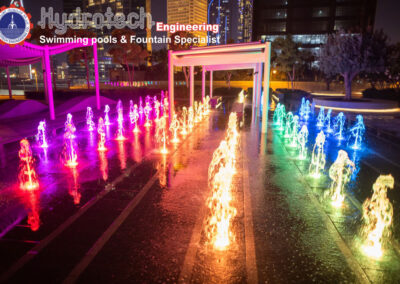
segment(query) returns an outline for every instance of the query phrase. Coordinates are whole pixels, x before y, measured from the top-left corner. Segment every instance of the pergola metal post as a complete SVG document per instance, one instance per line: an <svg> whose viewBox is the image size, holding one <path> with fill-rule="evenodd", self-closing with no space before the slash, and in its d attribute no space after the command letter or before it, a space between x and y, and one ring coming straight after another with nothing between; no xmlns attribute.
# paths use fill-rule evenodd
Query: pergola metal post
<svg viewBox="0 0 400 284"><path fill-rule="evenodd" d="M209 95L211 99L213 96L213 72L211 69L210 74L210 88Z"/></svg>
<svg viewBox="0 0 400 284"><path fill-rule="evenodd" d="M263 75L263 63L258 63L259 66L258 71L259 69L258 78L257 92L258 98L258 110L260 110L261 102L262 89L263 83L262 85Z"/></svg>
<svg viewBox="0 0 400 284"><path fill-rule="evenodd" d="M189 67L189 71L190 81L189 85L190 83L190 105L192 108L194 101L194 66L192 65L190 66Z"/></svg>
<svg viewBox="0 0 400 284"><path fill-rule="evenodd" d="M172 50L169 50L168 53L168 85L169 105L169 117L170 121L173 116L174 112L174 64L172 54Z"/></svg>
<svg viewBox="0 0 400 284"><path fill-rule="evenodd" d="M263 99L263 104L262 121L262 125L261 132L263 133L267 133L268 111L269 94L270 72L270 63L271 49L271 45L270 41L265 43L265 48L264 52L265 58L264 63L265 61L264 68L264 79L263 94L264 92Z"/></svg>
<svg viewBox="0 0 400 284"><path fill-rule="evenodd" d="M46 45L44 48L44 52L45 70L45 76L46 86L48 93L48 100L49 104L50 118L51 120L55 120L54 100L53 96L52 81L51 74L50 61L49 46Z"/></svg>
<svg viewBox="0 0 400 284"><path fill-rule="evenodd" d="M259 109L259 104L260 100L258 96L258 87L260 83L259 79L259 75L260 71L258 64L256 64L254 68L253 85L254 90L253 91L254 98L253 99L254 107L253 105L254 117L257 118L258 116L257 112Z"/></svg>
<svg viewBox="0 0 400 284"><path fill-rule="evenodd" d="M262 89L262 83L263 67L262 69L263 65L262 63L258 63L257 65L257 69L258 71L256 81L257 79L256 90L256 98L257 102L256 107L256 114L257 120L260 116L261 99Z"/></svg>
<svg viewBox="0 0 400 284"><path fill-rule="evenodd" d="M12 93L11 84L11 80L9 71L9 67L7 65L6 70L7 78L8 88L9 94L9 98L12 99Z"/></svg>
<svg viewBox="0 0 400 284"><path fill-rule="evenodd" d="M93 53L94 65L95 79L95 83L96 101L96 106L99 111L101 107L100 96L100 90L99 79L98 62L97 43L93 43Z"/></svg>
<svg viewBox="0 0 400 284"><path fill-rule="evenodd" d="M202 66L202 101L204 101L205 97L205 89L206 77L206 73L205 66Z"/></svg>

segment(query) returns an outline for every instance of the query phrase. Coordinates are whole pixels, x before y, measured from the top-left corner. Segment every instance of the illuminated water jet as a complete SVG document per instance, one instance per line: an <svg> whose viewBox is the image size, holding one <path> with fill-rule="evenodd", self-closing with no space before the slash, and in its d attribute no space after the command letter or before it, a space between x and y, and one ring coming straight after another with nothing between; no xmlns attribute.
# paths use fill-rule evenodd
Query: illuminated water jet
<svg viewBox="0 0 400 284"><path fill-rule="evenodd" d="M107 149L105 146L105 127L104 122L102 118L99 118L98 124L98 128L97 130L99 138L98 141L98 151L106 151Z"/></svg>
<svg viewBox="0 0 400 284"><path fill-rule="evenodd" d="M146 121L144 125L146 127L150 127L151 125L150 120L150 116L151 108L149 102L146 102L145 108L144 109L144 113Z"/></svg>
<svg viewBox="0 0 400 284"><path fill-rule="evenodd" d="M104 111L105 115L104 120L104 124L107 126L111 125L109 117L109 113L110 109L109 105L105 105L105 109Z"/></svg>
<svg viewBox="0 0 400 284"><path fill-rule="evenodd" d="M310 105L310 101L308 100L306 100L304 108L304 118L307 122L310 116L311 110Z"/></svg>
<svg viewBox="0 0 400 284"><path fill-rule="evenodd" d="M65 165L69 167L75 167L78 165L77 158L77 154L75 148L73 136L73 131L72 125L68 125L70 126L65 130L64 137L64 145L62 153L62 159Z"/></svg>
<svg viewBox="0 0 400 284"><path fill-rule="evenodd" d="M299 110L299 115L301 119L303 119L305 115L305 104L306 104L304 96L303 98L302 96L301 103Z"/></svg>
<svg viewBox="0 0 400 284"><path fill-rule="evenodd" d="M93 131L95 127L95 125L93 121L93 112L91 107L87 107L86 118L86 122L88 131Z"/></svg>
<svg viewBox="0 0 400 284"><path fill-rule="evenodd" d="M357 115L355 124L350 130L351 138L349 139L354 139L354 142L352 146L351 147L356 150L361 148L361 142L362 142L365 130L365 126L363 120L363 116L361 115Z"/></svg>
<svg viewBox="0 0 400 284"><path fill-rule="evenodd" d="M355 165L348 156L347 152L343 150L339 150L338 155L336 161L332 165L329 170L329 176L332 181L330 185L329 193L331 197L332 203L335 207L341 207L345 197L344 194L346 185L349 181L351 175L355 169Z"/></svg>
<svg viewBox="0 0 400 284"><path fill-rule="evenodd" d="M160 153L165 154L169 153L168 152L168 150L166 146L167 140L166 133L167 129L167 118L164 116L163 115L160 119L159 123L157 124L156 135L156 140L160 147Z"/></svg>
<svg viewBox="0 0 400 284"><path fill-rule="evenodd" d="M42 148L47 148L48 146L47 140L46 137L46 121L44 120L39 122L38 131L36 135L36 139Z"/></svg>
<svg viewBox="0 0 400 284"><path fill-rule="evenodd" d="M180 123L181 121L181 135L186 136L188 134L187 131L188 126L187 124L187 120L188 112L186 107L183 107L182 109L181 118Z"/></svg>
<svg viewBox="0 0 400 284"><path fill-rule="evenodd" d="M131 124L135 125L134 126L133 132L135 133L139 133L140 131L139 132L138 122L139 116L138 107L135 103L133 110L131 118Z"/></svg>
<svg viewBox="0 0 400 284"><path fill-rule="evenodd" d="M284 138L288 139L291 138L292 134L293 120L293 114L292 112L288 112L286 116L285 129L284 134Z"/></svg>
<svg viewBox="0 0 400 284"><path fill-rule="evenodd" d="M161 105L159 101L155 98L154 103L155 113L156 115L155 119L157 122L160 118L160 109Z"/></svg>
<svg viewBox="0 0 400 284"><path fill-rule="evenodd" d="M207 201L208 208L210 209L210 215L206 221L206 230L207 242L211 244L215 250L226 250L235 238L231 229L231 222L237 213L237 209L232 206L232 196L231 189L233 176L235 172L235 166L236 146L238 142L237 123L236 113L232 113L229 120L226 140L222 141L219 146L213 154L213 157L209 167L208 178L209 186L212 191L212 195Z"/></svg>
<svg viewBox="0 0 400 284"><path fill-rule="evenodd" d="M317 122L316 126L320 128L322 128L324 125L325 118L324 107L321 107L317 118Z"/></svg>
<svg viewBox="0 0 400 284"><path fill-rule="evenodd" d="M194 114L193 107L189 107L188 114L188 127L190 131L193 129L194 125Z"/></svg>
<svg viewBox="0 0 400 284"><path fill-rule="evenodd" d="M300 147L299 154L298 158L301 160L305 160L307 157L307 149L306 145L308 140L308 136L309 134L308 129L306 125L303 125L300 131L297 136L297 143L298 143Z"/></svg>
<svg viewBox="0 0 400 284"><path fill-rule="evenodd" d="M174 113L173 118L170 124L169 129L171 131L173 138L170 142L177 143L179 142L178 136L178 132L180 124L176 113L175 115Z"/></svg>
<svg viewBox="0 0 400 284"><path fill-rule="evenodd" d="M393 222L393 206L387 196L387 189L394 189L394 179L392 175L380 175L373 186L373 193L372 197L367 199L363 204L363 226L361 232L364 239L364 243L362 247L364 253L373 258L381 258L383 254L383 248L385 244L389 239L391 235L391 229Z"/></svg>
<svg viewBox="0 0 400 284"><path fill-rule="evenodd" d="M331 119L332 109L328 109L327 113L325 117L325 122L326 132L328 133L332 133L333 131L332 127L331 126Z"/></svg>
<svg viewBox="0 0 400 284"><path fill-rule="evenodd" d="M36 172L34 168L34 161L31 150L29 142L27 139L22 139L20 142L20 149L18 153L20 161L19 172L18 176L20 188L23 190L27 190L29 191L37 189L39 186L39 184Z"/></svg>
<svg viewBox="0 0 400 284"><path fill-rule="evenodd" d="M284 120L286 116L285 106L282 104L278 103L276 108L274 112L273 119L273 125L277 126L277 130L282 131L284 130Z"/></svg>
<svg viewBox="0 0 400 284"><path fill-rule="evenodd" d="M321 173L324 169L326 161L326 156L324 150L325 136L323 131L322 131L317 135L316 140L313 149L310 167L309 168L309 172L311 176L315 178L319 178L321 174Z"/></svg>
<svg viewBox="0 0 400 284"><path fill-rule="evenodd" d="M293 118L291 133L290 142L289 146L292 147L297 147L298 142L299 128L299 116L295 115Z"/></svg>
<svg viewBox="0 0 400 284"><path fill-rule="evenodd" d="M344 127L346 119L344 114L345 113L341 112L335 117L334 124L335 136L337 136L337 139L340 140L344 140Z"/></svg>
<svg viewBox="0 0 400 284"><path fill-rule="evenodd" d="M72 114L68 113L67 115L67 119L65 123L65 132L67 132L68 130L71 139L75 138L75 134L74 133L76 132L76 128L73 122L73 119Z"/></svg>
<svg viewBox="0 0 400 284"><path fill-rule="evenodd" d="M118 116L117 117L118 127L116 140L117 140L121 141L126 139L124 136L124 132L123 121L124 123L123 112L122 103L119 99L117 106L117 112Z"/></svg>

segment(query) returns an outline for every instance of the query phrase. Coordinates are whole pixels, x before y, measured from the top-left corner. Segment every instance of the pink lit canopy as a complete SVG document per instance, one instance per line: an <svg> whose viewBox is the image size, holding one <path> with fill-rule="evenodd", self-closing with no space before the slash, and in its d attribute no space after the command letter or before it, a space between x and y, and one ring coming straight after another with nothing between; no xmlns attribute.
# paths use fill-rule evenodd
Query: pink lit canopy
<svg viewBox="0 0 400 284"><path fill-rule="evenodd" d="M10 98L12 98L11 84L8 67L13 66L18 66L27 65L38 62L42 62L44 78L45 92L49 104L50 118L54 120L55 118L54 103L51 72L50 61L50 56L66 52L72 49L85 46L84 44L78 43L71 43L56 45L51 45L39 46L26 42L22 45L18 45L11 47L8 45L0 45L0 67L5 67L7 72L9 93ZM100 99L99 82L98 67L97 44L94 42L89 41L89 45L93 46L93 50L95 78L95 84L97 107L100 110Z"/></svg>

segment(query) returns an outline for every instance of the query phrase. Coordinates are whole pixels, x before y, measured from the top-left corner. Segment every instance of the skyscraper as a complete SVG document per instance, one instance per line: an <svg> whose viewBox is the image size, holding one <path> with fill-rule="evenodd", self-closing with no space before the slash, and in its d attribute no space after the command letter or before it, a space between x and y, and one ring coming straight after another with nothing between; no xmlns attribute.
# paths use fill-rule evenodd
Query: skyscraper
<svg viewBox="0 0 400 284"><path fill-rule="evenodd" d="M135 12L139 14L139 9L143 7L146 13L151 13L151 0L79 0L64 0L64 13L75 13L77 7L79 7L82 11L92 13L104 13L109 6L114 14L124 13L126 17L130 12ZM98 59L100 79L106 80L108 78L109 70L114 68L116 64L113 64L112 59L107 52L111 45L109 44L98 44L98 53L99 59ZM78 64L72 64L69 69L69 74L72 79L85 78L86 71L84 67ZM135 32L137 37L145 38L147 37L151 37L151 29L136 29ZM111 33L111 30L105 29L101 30L92 28L91 30L97 34L100 37ZM152 50L152 46L150 42L143 47L150 53Z"/></svg>
<svg viewBox="0 0 400 284"><path fill-rule="evenodd" d="M377 0L361 0L357 1L349 0L323 0L315 1L293 0L254 0L253 40L273 40L279 36L292 35L294 40L301 44L302 48L306 48L313 52L317 51L320 44L325 42L328 34L332 33L338 30L351 30L355 32L361 31L373 26L374 22L376 5Z"/></svg>
<svg viewBox="0 0 400 284"><path fill-rule="evenodd" d="M238 28L238 41L241 42L249 42L252 40L253 18L253 0L237 0L238 2L238 17L239 21Z"/></svg>
<svg viewBox="0 0 400 284"><path fill-rule="evenodd" d="M167 20L168 24L174 24L178 23L183 24L200 24L207 23L207 0L167 0ZM207 32L203 31L194 31L190 32L195 36L202 37L207 37Z"/></svg>
<svg viewBox="0 0 400 284"><path fill-rule="evenodd" d="M237 30L238 21L233 18L234 12L237 8L237 0L208 0L208 24L218 24L220 27L219 32L217 36L220 44L226 44L230 41L237 42L237 34L235 30L235 25ZM233 24L236 22L236 25Z"/></svg>

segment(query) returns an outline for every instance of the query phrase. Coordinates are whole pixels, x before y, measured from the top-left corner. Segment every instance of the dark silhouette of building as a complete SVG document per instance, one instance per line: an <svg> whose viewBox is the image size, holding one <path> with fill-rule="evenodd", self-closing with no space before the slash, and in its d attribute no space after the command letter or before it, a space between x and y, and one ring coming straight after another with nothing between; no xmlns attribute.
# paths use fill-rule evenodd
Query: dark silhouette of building
<svg viewBox="0 0 400 284"><path fill-rule="evenodd" d="M375 13L377 0L254 0L253 7L253 24L252 37L254 41L262 40L260 41L273 40L279 36L292 35L294 40L300 43L304 47L314 48L326 41L327 35L338 30L346 30L356 32L362 31L374 25Z"/></svg>

